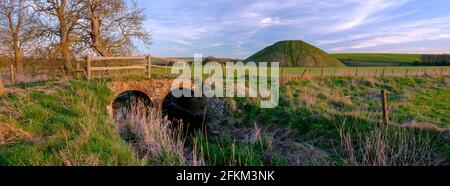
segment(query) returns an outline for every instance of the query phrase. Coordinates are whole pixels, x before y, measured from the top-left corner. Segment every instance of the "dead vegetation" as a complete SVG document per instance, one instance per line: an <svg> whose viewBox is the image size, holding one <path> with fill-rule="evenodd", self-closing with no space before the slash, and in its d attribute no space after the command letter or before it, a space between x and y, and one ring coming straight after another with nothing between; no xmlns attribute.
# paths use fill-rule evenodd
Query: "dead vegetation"
<svg viewBox="0 0 450 186"><path fill-rule="evenodd" d="M4 124L0 123L0 145L4 145L13 144L26 140L31 139L31 135L30 134L15 126L10 124Z"/></svg>
<svg viewBox="0 0 450 186"><path fill-rule="evenodd" d="M352 128L346 127L344 125L339 128L339 133L341 140L340 144L343 152L337 152L336 154L340 155L345 165L352 166L436 166L441 165L446 159L437 155L437 143L431 133L427 134L419 133L419 131L411 130L403 128L397 128L394 130L395 126L384 126L380 125L375 127L369 131L356 127Z"/></svg>
<svg viewBox="0 0 450 186"><path fill-rule="evenodd" d="M151 158L152 160L156 160L155 164L174 165L184 165L186 161L184 154L184 150L185 138L182 132L182 128L174 127L170 121L155 110L147 107L148 106L141 101L135 101L128 110L125 111L124 115L125 117L122 121L118 122L118 128L121 135L140 155Z"/></svg>

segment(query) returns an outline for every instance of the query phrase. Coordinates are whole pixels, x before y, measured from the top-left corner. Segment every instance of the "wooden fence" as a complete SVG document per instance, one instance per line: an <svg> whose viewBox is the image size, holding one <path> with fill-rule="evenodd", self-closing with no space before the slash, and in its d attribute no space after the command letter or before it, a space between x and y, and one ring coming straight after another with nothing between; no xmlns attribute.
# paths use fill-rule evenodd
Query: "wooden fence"
<svg viewBox="0 0 450 186"><path fill-rule="evenodd" d="M152 56L149 55L145 56L125 57L96 57L88 56L86 60L86 76L89 81L92 77L92 72L99 71L107 71L126 70L135 70L141 69L146 70L146 74L148 78L151 78L151 65L152 67L151 61L151 57ZM110 60L145 60L147 64L141 65L131 65L127 66L111 67L93 67L92 64L95 61L107 61Z"/></svg>

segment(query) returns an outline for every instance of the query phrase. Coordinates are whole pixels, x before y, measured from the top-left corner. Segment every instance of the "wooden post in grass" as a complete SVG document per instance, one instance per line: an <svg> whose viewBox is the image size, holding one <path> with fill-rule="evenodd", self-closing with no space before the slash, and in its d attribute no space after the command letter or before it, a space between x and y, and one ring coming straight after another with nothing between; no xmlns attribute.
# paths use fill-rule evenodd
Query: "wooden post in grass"
<svg viewBox="0 0 450 186"><path fill-rule="evenodd" d="M323 79L324 75L324 67L322 65L321 70L321 79Z"/></svg>
<svg viewBox="0 0 450 186"><path fill-rule="evenodd" d="M78 62L76 62L76 75L77 79L81 79L80 68L80 63Z"/></svg>
<svg viewBox="0 0 450 186"><path fill-rule="evenodd" d="M307 68L302 74L300 78L301 81L305 75L308 71Z"/></svg>
<svg viewBox="0 0 450 186"><path fill-rule="evenodd" d="M91 78L91 56L87 56L86 63L87 61L86 66L87 79L90 80Z"/></svg>
<svg viewBox="0 0 450 186"><path fill-rule="evenodd" d="M0 73L0 96L0 97L5 95L5 92L2 78L1 77L2 77Z"/></svg>
<svg viewBox="0 0 450 186"><path fill-rule="evenodd" d="M409 74L409 69L406 69L406 73L405 76L406 78Z"/></svg>
<svg viewBox="0 0 450 186"><path fill-rule="evenodd" d="M395 70L393 68L392 70L392 76L396 75L395 74Z"/></svg>
<svg viewBox="0 0 450 186"><path fill-rule="evenodd" d="M10 67L10 79L11 85L14 85L15 83L15 72L14 67L12 64Z"/></svg>
<svg viewBox="0 0 450 186"><path fill-rule="evenodd" d="M151 55L147 55L147 77L150 78L151 78Z"/></svg>
<svg viewBox="0 0 450 186"><path fill-rule="evenodd" d="M383 67L382 76L383 77L385 77L385 73L386 67Z"/></svg>
<svg viewBox="0 0 450 186"><path fill-rule="evenodd" d="M356 67L355 77L358 77L359 73L359 69L357 68Z"/></svg>
<svg viewBox="0 0 450 186"><path fill-rule="evenodd" d="M335 67L334 72L334 77L338 76L337 75L337 69Z"/></svg>
<svg viewBox="0 0 450 186"><path fill-rule="evenodd" d="M383 117L383 123L384 125L388 125L388 112L387 97L387 92L384 90L381 91L382 97L382 101Z"/></svg>
<svg viewBox="0 0 450 186"><path fill-rule="evenodd" d="M442 67L440 73L442 78L444 75L444 68Z"/></svg>

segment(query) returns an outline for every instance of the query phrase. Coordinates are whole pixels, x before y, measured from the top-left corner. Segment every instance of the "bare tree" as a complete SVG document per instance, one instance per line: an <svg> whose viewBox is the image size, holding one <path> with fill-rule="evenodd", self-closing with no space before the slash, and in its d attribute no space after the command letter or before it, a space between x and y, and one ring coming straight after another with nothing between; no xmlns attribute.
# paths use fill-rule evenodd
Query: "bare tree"
<svg viewBox="0 0 450 186"><path fill-rule="evenodd" d="M23 70L22 56L25 49L25 45L33 38L34 34L30 33L32 32L35 21L33 14L30 11L30 0L2 0L0 3L0 44L2 44L5 49L9 49L14 56L14 62L15 68L19 71Z"/></svg>
<svg viewBox="0 0 450 186"><path fill-rule="evenodd" d="M72 66L71 60L73 56L72 51L73 42L77 37L77 29L81 29L79 27L81 18L86 8L85 4L86 0L34 0L36 9L39 13L40 12L43 19L48 19L47 23L46 28L50 33L58 36L58 43L56 46L57 51L59 52L62 57L64 61L64 71L67 73L71 73L73 69Z"/></svg>
<svg viewBox="0 0 450 186"><path fill-rule="evenodd" d="M127 54L133 47L133 39L139 40L146 44L150 45L151 36L144 26L145 16L143 13L143 9L137 7L135 3L130 4L123 0L87 0L86 2L87 6L86 21L84 22L85 34L83 38L84 42L94 50L94 51L103 56L110 56L118 54Z"/></svg>

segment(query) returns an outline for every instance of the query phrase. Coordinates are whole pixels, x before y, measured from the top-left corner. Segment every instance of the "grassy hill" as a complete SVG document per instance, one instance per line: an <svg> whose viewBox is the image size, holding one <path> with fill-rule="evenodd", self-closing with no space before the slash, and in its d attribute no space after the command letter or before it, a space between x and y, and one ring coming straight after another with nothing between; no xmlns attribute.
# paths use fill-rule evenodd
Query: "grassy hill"
<svg viewBox="0 0 450 186"><path fill-rule="evenodd" d="M252 61L257 62L280 62L280 67L319 67L323 66L328 67L334 67L345 66L341 61L316 47L313 46L303 41L297 40L292 40L288 41L281 41L269 46L253 55L246 60L246 62Z"/></svg>
<svg viewBox="0 0 450 186"><path fill-rule="evenodd" d="M339 59L349 66L409 66L414 65L415 62L419 62L422 54L399 54L377 53L340 53L338 54L330 54Z"/></svg>

